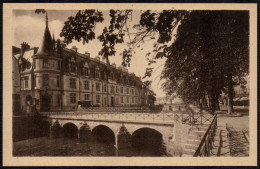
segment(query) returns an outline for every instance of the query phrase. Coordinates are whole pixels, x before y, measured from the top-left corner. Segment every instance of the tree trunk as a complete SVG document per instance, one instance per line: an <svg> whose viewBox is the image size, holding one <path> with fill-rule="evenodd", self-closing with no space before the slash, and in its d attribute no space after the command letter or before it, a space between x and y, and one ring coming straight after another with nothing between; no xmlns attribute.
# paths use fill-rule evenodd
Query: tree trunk
<svg viewBox="0 0 260 169"><path fill-rule="evenodd" d="M228 77L228 115L230 115L234 113L233 106L233 84L232 77L231 73Z"/></svg>
<svg viewBox="0 0 260 169"><path fill-rule="evenodd" d="M214 96L211 96L211 112L213 115L216 109L216 100Z"/></svg>
<svg viewBox="0 0 260 169"><path fill-rule="evenodd" d="M219 101L218 97L216 100L216 110L220 110Z"/></svg>
<svg viewBox="0 0 260 169"><path fill-rule="evenodd" d="M209 95L208 96L208 107L210 110L211 106L211 99Z"/></svg>

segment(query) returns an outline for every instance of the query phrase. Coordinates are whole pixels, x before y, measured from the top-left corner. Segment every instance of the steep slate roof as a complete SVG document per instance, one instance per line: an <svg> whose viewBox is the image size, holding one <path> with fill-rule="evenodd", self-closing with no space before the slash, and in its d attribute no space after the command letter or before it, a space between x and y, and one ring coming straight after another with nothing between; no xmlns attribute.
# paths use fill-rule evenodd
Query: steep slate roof
<svg viewBox="0 0 260 169"><path fill-rule="evenodd" d="M20 54L21 53L21 49L15 46L12 46L12 53L13 55Z"/></svg>
<svg viewBox="0 0 260 169"><path fill-rule="evenodd" d="M46 26L44 34L43 39L41 46L36 54L37 56L42 55L51 55L53 52L53 42L48 26L48 21L47 12L46 14Z"/></svg>

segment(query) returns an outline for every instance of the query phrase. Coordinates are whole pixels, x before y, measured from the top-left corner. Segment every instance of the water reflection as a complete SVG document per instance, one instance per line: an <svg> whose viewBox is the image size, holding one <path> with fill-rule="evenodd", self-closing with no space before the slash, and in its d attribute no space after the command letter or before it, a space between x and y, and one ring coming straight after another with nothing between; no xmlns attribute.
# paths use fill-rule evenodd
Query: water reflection
<svg viewBox="0 0 260 169"><path fill-rule="evenodd" d="M168 156L163 148L158 151L154 151L153 149L141 149L131 148L127 150L123 150L117 151L114 145L100 142L99 143L91 141L90 143L80 143L78 139L73 139L63 138L53 139L46 137L32 139L16 142L14 144L13 155L16 156L130 156Z"/></svg>

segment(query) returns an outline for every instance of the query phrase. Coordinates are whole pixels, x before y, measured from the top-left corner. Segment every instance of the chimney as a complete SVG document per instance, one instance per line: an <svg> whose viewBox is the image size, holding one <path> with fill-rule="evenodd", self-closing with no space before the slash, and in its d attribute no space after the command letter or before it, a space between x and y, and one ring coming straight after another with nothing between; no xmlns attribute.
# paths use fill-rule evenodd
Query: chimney
<svg viewBox="0 0 260 169"><path fill-rule="evenodd" d="M90 57L90 53L87 51L86 50L85 55L88 57Z"/></svg>
<svg viewBox="0 0 260 169"><path fill-rule="evenodd" d="M77 47L76 46L72 46L71 50L75 51L76 53L77 51Z"/></svg>
<svg viewBox="0 0 260 169"><path fill-rule="evenodd" d="M121 70L122 70L122 66L119 66L118 69Z"/></svg>
<svg viewBox="0 0 260 169"><path fill-rule="evenodd" d="M96 55L95 60L100 61L100 57L98 55L97 57Z"/></svg>
<svg viewBox="0 0 260 169"><path fill-rule="evenodd" d="M23 57L23 56L25 52L25 51L30 49L30 45L27 44L29 43L23 42L21 45L21 57Z"/></svg>
<svg viewBox="0 0 260 169"><path fill-rule="evenodd" d="M112 63L112 66L116 68L116 64L114 63Z"/></svg>

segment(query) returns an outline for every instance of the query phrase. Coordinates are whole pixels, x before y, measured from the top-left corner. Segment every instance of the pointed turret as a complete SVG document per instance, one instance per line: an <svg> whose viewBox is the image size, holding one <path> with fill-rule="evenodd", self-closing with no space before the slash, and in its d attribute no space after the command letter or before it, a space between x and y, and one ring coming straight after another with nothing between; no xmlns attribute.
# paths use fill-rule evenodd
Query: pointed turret
<svg viewBox="0 0 260 169"><path fill-rule="evenodd" d="M49 29L48 24L48 20L47 11L46 13L46 25L44 34L42 43L40 49L39 47L39 51L35 54L38 55L52 55L53 51L53 42Z"/></svg>

